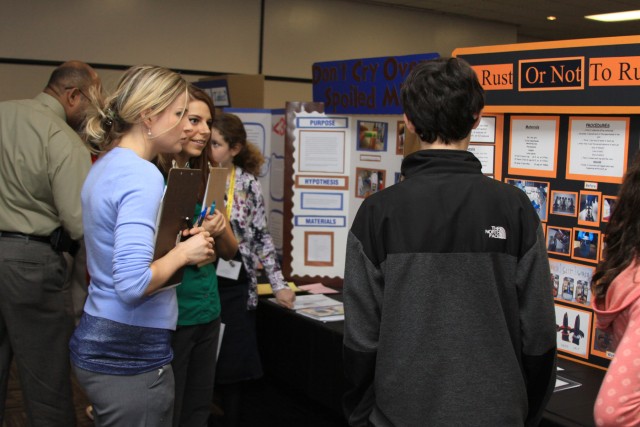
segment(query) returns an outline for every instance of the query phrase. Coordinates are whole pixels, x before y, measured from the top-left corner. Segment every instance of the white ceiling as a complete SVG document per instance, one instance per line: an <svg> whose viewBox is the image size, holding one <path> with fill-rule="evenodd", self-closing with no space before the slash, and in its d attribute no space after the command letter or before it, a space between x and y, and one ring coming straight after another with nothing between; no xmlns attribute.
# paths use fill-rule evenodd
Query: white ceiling
<svg viewBox="0 0 640 427"><path fill-rule="evenodd" d="M632 21L617 23L604 23L584 19L585 15L640 9L640 0L479 0L353 0L357 2L415 9L421 9L437 13L451 14L509 24L517 26L518 37L524 39L556 40L613 36L636 35L640 34L640 21ZM545 18L551 14L557 17L557 21L549 21Z"/></svg>

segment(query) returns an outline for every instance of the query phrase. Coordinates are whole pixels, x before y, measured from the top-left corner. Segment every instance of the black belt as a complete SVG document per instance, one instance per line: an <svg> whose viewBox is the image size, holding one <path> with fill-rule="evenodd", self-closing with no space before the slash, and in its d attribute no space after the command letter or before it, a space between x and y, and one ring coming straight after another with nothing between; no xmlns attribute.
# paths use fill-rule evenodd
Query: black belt
<svg viewBox="0 0 640 427"><path fill-rule="evenodd" d="M50 237L38 236L28 235L20 233L0 231L0 237L14 238L21 239L27 241L35 241L50 244Z"/></svg>

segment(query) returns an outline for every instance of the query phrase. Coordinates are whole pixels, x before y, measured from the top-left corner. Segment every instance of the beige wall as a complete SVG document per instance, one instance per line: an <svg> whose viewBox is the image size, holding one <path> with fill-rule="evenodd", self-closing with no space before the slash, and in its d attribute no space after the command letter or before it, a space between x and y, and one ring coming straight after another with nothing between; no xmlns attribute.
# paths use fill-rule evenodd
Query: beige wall
<svg viewBox="0 0 640 427"><path fill-rule="evenodd" d="M311 78L311 67L314 62L435 52L447 57L455 48L510 43L516 43L517 31L515 26L466 19L405 9L336 0L266 0L265 21L264 74L270 75Z"/></svg>
<svg viewBox="0 0 640 427"><path fill-rule="evenodd" d="M180 2L165 0L55 0L5 1L0 21L0 100L31 97L43 88L53 67L49 66L9 64L6 59L45 61L83 60L90 63L127 66L142 63L152 63L178 69L206 72L256 74L260 72L260 26L261 0L191 0ZM269 76L310 79L312 63L316 62L368 57L436 52L447 56L457 47L515 43L518 37L514 26L342 0L265 0L264 38L262 52L262 74ZM311 83L265 81L265 108L283 108L287 100L311 101ZM97 67L107 89L112 89L122 72ZM186 74L188 81L197 81L202 74Z"/></svg>

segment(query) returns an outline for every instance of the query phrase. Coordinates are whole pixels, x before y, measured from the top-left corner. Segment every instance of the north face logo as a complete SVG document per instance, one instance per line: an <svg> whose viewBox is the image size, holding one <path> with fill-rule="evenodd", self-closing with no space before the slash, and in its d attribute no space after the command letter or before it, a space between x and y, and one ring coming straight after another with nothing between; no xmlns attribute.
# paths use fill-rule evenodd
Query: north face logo
<svg viewBox="0 0 640 427"><path fill-rule="evenodd" d="M488 236L489 238L506 240L507 236L506 235L506 231L503 227L497 226L492 226L492 228L488 230L485 230L485 232Z"/></svg>

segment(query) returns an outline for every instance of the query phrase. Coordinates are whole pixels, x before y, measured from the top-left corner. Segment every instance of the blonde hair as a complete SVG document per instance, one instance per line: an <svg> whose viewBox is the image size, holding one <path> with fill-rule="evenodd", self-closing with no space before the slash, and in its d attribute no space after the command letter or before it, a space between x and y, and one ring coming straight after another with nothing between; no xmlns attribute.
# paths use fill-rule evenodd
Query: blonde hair
<svg viewBox="0 0 640 427"><path fill-rule="evenodd" d="M108 151L136 124L140 123L145 117L152 117L161 113L182 94L188 96L188 83L178 74L166 68L152 65L142 65L129 68L122 77L115 92L105 100L104 105L100 105L92 95L92 101L95 107L95 111L90 113L86 120L85 131L85 137L95 153Z"/></svg>

